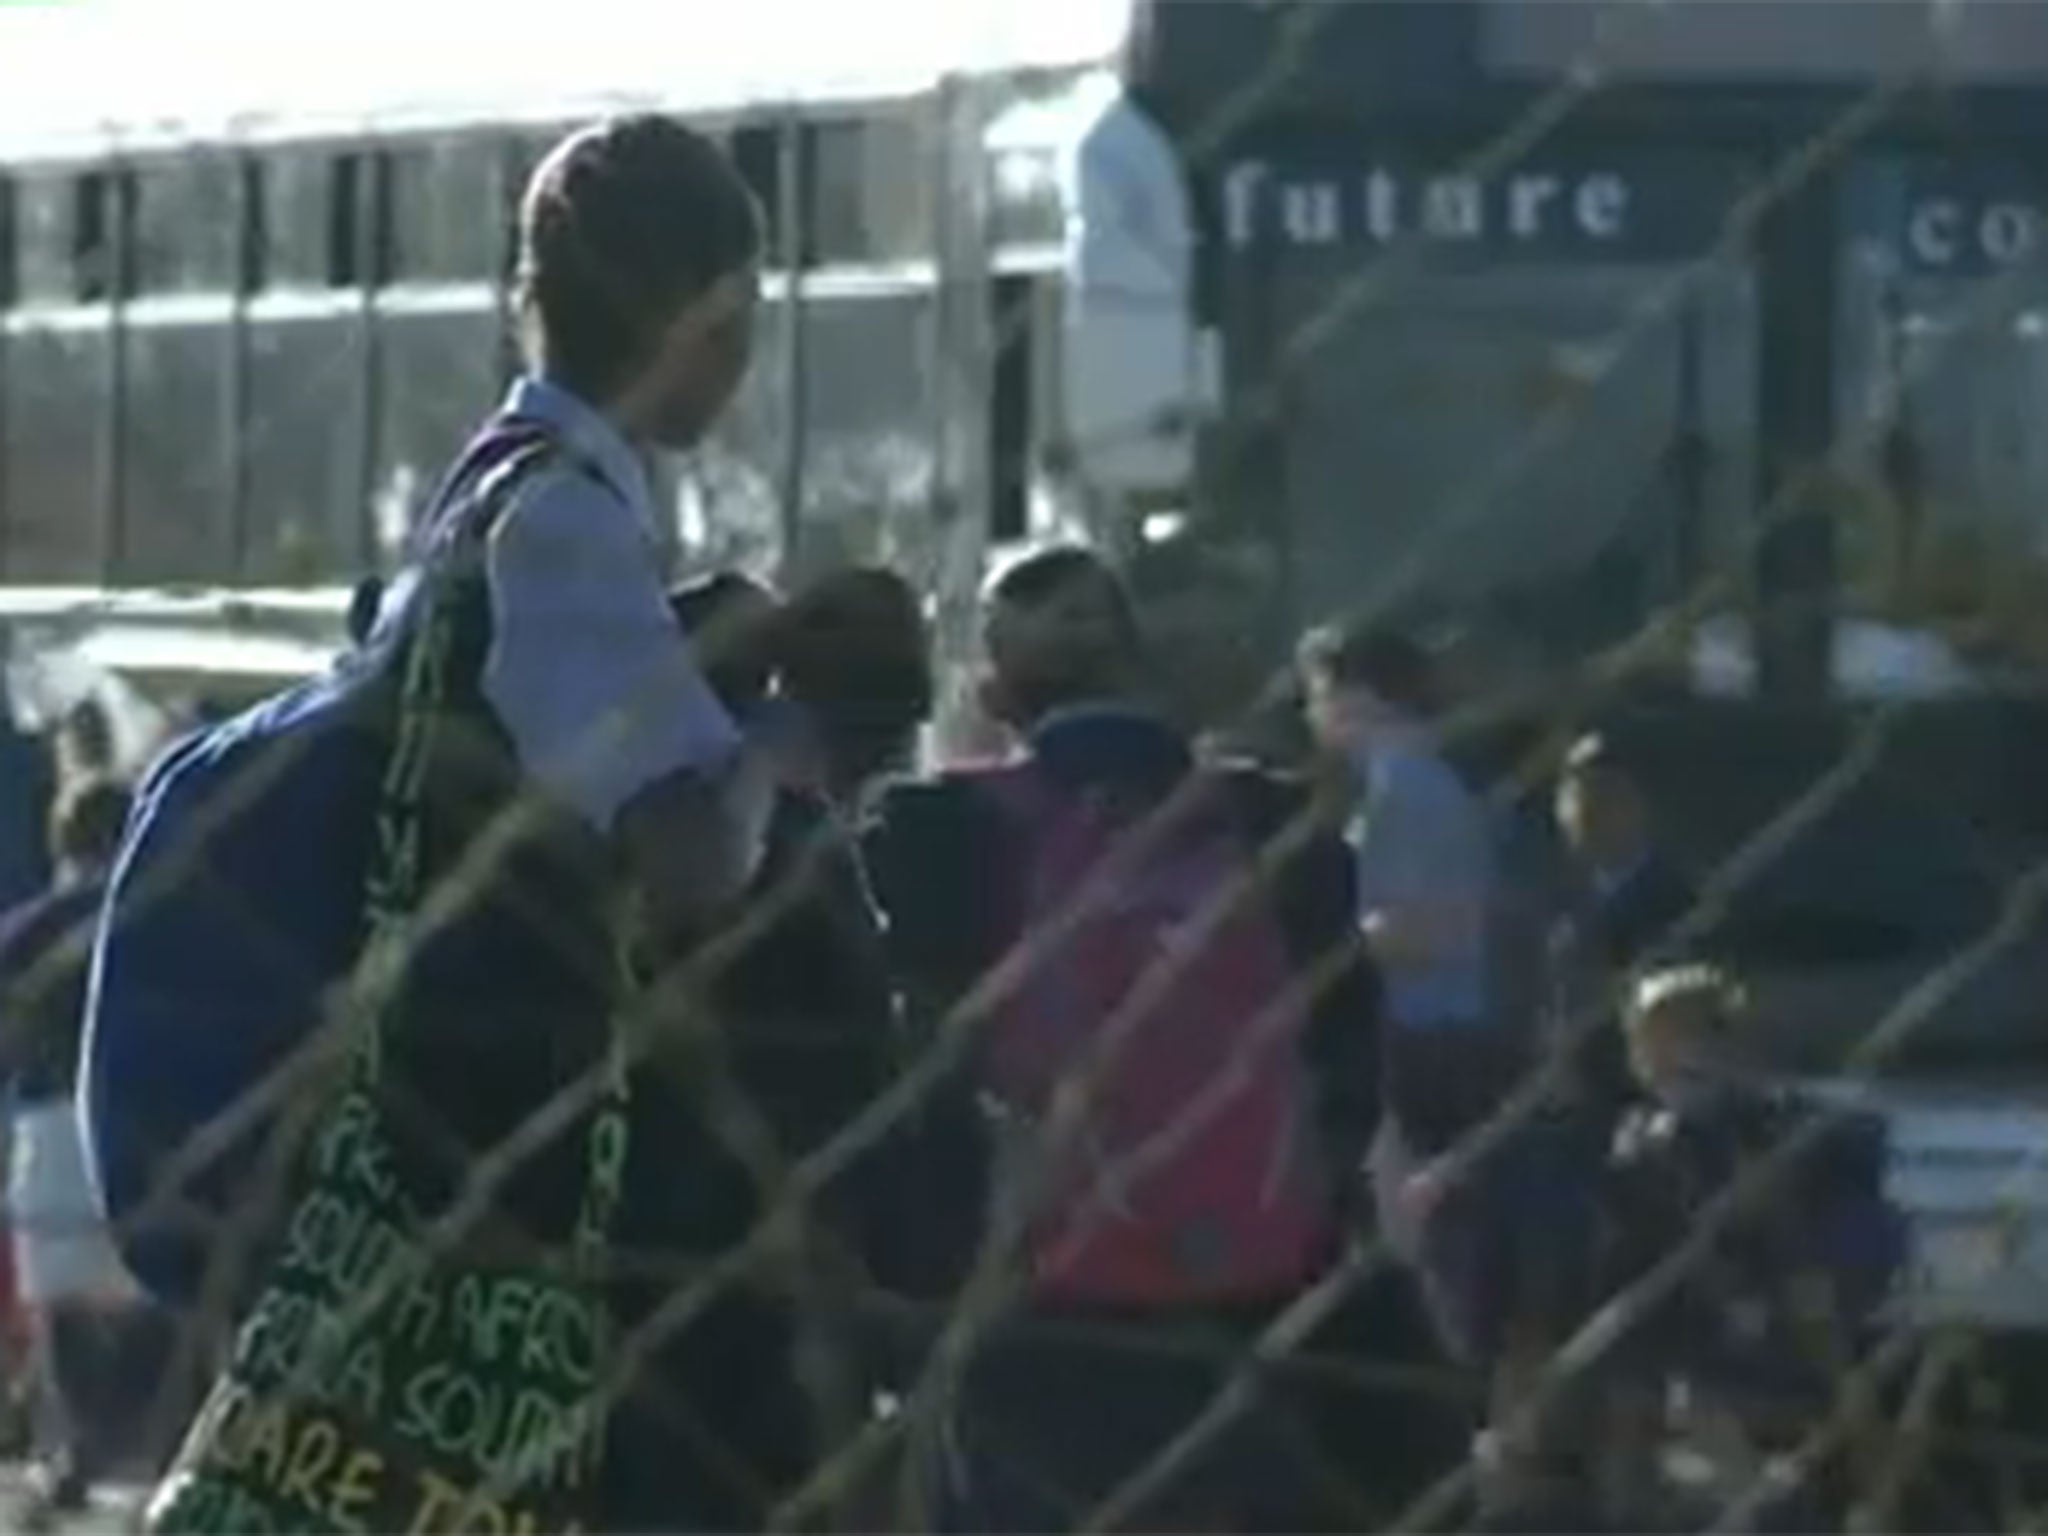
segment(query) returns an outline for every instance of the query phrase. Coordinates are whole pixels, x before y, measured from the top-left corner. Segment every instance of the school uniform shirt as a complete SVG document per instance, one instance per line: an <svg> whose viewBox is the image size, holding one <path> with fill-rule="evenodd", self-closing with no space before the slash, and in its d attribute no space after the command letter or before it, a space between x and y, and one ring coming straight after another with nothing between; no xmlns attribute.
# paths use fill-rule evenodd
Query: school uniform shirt
<svg viewBox="0 0 2048 1536"><path fill-rule="evenodd" d="M1489 1012L1487 914L1496 871L1485 809L1457 772L1436 751L1427 734L1418 729L1386 733L1363 763L1365 805L1355 837L1360 912L1416 906L1429 910L1439 937L1434 953L1424 963L1383 967L1389 1020L1398 1029L1437 1030L1485 1023Z"/></svg>
<svg viewBox="0 0 2048 1536"><path fill-rule="evenodd" d="M487 558L491 639L481 691L512 742L523 771L604 832L634 795L676 771L717 766L737 754L740 733L709 687L669 609L658 552L656 515L644 467L634 450L602 414L549 381L526 378L514 384L500 415L544 422L575 460L547 467L519 490L491 534ZM402 591L385 613L403 605Z"/></svg>

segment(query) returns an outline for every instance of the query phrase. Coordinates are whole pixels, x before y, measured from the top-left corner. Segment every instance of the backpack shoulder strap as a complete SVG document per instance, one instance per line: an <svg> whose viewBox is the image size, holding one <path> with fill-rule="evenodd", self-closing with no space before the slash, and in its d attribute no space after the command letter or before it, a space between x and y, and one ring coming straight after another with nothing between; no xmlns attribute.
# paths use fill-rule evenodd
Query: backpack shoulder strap
<svg viewBox="0 0 2048 1536"><path fill-rule="evenodd" d="M558 435L546 424L523 418L502 418L489 424L473 439L441 481L422 526L427 558L479 547L511 504L510 492L544 462L557 459L594 477L596 471L565 449Z"/></svg>

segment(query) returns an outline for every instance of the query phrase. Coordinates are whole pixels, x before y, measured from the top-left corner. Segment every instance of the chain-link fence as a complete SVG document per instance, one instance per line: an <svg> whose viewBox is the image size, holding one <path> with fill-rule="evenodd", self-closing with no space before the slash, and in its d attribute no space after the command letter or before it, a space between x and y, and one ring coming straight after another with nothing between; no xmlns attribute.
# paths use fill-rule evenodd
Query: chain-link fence
<svg viewBox="0 0 2048 1536"><path fill-rule="evenodd" d="M1591 729L1621 737L1696 894L1638 959L1717 958L1753 991L1754 1068L1810 1106L1723 1185L1696 1190L1683 1239L1532 1321L1522 1348L1463 1363L1442 1346L1360 1163L1336 1251L1295 1286L1218 1306L1059 1305L1044 1288L1045 1175L1095 1136L1100 1096L1188 1002L1184 975L1341 837L1356 785L1293 797L1072 1050L1026 1115L991 1113L996 1032L1068 972L1205 802L1208 773L1145 794L1108 852L1019 932L991 919L941 988L916 952L947 907L1027 905L1028 851L943 818L911 859L875 867L904 791L867 790L809 823L720 922L663 944L612 911L618 887L567 860L537 888L529 861L570 833L535 784L480 781L470 759L497 749L487 716L408 692L428 621L382 651L360 788L412 753L444 775L376 826L305 827L305 878L370 882L369 937L314 1019L275 1022L261 1073L162 1156L120 1226L181 1259L177 1349L150 1426L160 1460L199 1417L209 1466L308 1498L340 1527L517 1529L563 1519L854 1528L996 1523L1017 1508L1077 1529L1286 1521L1413 1529L1555 1517L1500 1505L1509 1470L1570 1483L1567 1519L1595 1519L1613 1405L1673 1429L1646 1453L1657 1499L1631 1515L1736 1530L1776 1521L2025 1529L2043 1509L2038 1417L2023 1401L2038 1122L2028 1105L2048 849L2034 801L2032 405L2042 276L2038 199L1999 180L2024 131L1975 162L1968 121L1946 126L1959 189L1916 196L1863 174L1873 154L1927 160L1944 103L1942 33L2021 6L1910 8L1930 47L1788 103L1749 98L1699 128L1713 210L1655 208L1656 157L1617 171L1626 126L1703 100L1645 86L1640 58L1679 7L1605 6L1548 76L1371 165L1283 158L1359 6L1264 6L1230 91L1160 105L1193 198L1179 235L1132 207L1128 247L1188 269L1186 330L1214 335L1217 398L1075 421L1060 349L1116 306L1045 237L1006 245L983 137L995 117L1068 81L959 82L842 140L793 112L732 142L770 212L770 301L752 381L712 447L664 482L678 569L739 566L807 579L853 558L896 564L931 601L949 743L969 708L989 545L1083 528L1124 559L1151 645L1147 687L1210 739L1303 766L1291 640L1310 619L1389 619L1461 640L1435 741L1503 824L1544 842L1564 749ZM389 209L447 184L355 149L326 258L360 308L271 293L246 249L219 358L235 425L194 505L225 512L225 567L132 497L186 494L149 464L146 379L176 306L114 285L98 447L36 427L65 325L16 314L5 337L7 443L8 574L57 572L55 499L97 507L93 564L175 578L268 575L301 525L336 532L335 580L377 555L376 493L451 454L498 369L505 293L454 248L496 222L447 221L448 284L368 283ZM1970 1209L1908 1208L1919 1241L1895 1296L1788 1415L1667 1413L1669 1316L1711 1289L1829 1135L1875 1112L1889 1127L1892 1195L1910 1207L1930 1166L1975 1161ZM1529 1070L1431 1164L1444 1222L1514 1230L1473 1262L1515 1269L1568 1245L1608 1180L1612 1125L1543 1187L1582 1043L1614 1032L1633 971L1612 967L1566 1008L1546 980L1518 1026ZM292 964L306 937L246 901L257 866L219 863L337 737L284 732L123 879L117 923L210 902L221 972ZM1091 1175L1084 1230L1230 1115L1250 1073L1373 962L1350 924L1326 952L1300 953L1217 1067ZM604 1020L431 987L472 924L525 904L510 927ZM483 1471L390 1491L391 1446L357 1430L409 1416L413 1432ZM1187 441L1190 483L1171 490L1089 480L1125 439ZM10 1029L77 976L94 935L83 928L12 983ZM463 1382L423 1341L445 1326L524 1370ZM1907 219L1889 266L1843 229L1866 202ZM1549 268L1487 266L1486 218L1549 253ZM1072 1444L1004 1444L1002 1411L1022 1402ZM332 322L356 339L286 368L287 335ZM1352 1020L1370 1062L1401 1023L1384 999ZM112 250L136 219L115 178L71 205L113 207ZM483 159L500 209L532 147ZM630 1473L576 1471L606 1424ZM1557 849L1527 899L1564 919ZM257 1396L193 1394L230 1357ZM1550 245L1546 210L1569 206L1588 248ZM1112 1421L1135 1399L1174 1417L1171 1434ZM260 1281L281 1264L320 1281L281 1302ZM707 803L670 825L707 838L732 812ZM345 385L350 406L297 409L316 378ZM910 1279L903 1256L951 1240L950 1262ZM337 1167L358 1181L353 1207L316 1198ZM1953 1232L1974 1240L1972 1279L1946 1269ZM1855 636L1880 649L1867 699ZM1633 249L1620 218L1664 220ZM376 831L412 857L364 857Z"/></svg>

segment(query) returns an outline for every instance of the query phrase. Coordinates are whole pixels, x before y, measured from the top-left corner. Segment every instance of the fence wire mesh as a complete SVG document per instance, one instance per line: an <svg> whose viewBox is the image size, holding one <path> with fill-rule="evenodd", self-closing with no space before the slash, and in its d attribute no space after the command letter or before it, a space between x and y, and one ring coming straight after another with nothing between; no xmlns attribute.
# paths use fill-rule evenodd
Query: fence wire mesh
<svg viewBox="0 0 2048 1536"><path fill-rule="evenodd" d="M814 1146L790 1147L725 1056L751 1024L718 1002L720 979L861 846L858 816L836 817L719 932L631 984L610 1039L525 1110L515 1131L480 1149L451 1135L431 1083L392 1089L383 1112L467 1164L462 1182L353 1293L338 1336L387 1305L440 1257L496 1252L536 1273L567 1271L563 1241L511 1228L507 1191L589 1120L622 1072L673 1088L663 1112L692 1116L751 1184L745 1236L718 1251L648 1253L613 1244L605 1277L659 1290L610 1340L591 1409L601 1419L631 1396L685 1449L740 1485L771 1528L923 1528L941 1517L935 1483L957 1449L963 1385L991 1338L1100 1336L1099 1370L1116 1371L1116 1351L1181 1347L1133 1339L1121 1320L1048 1316L1033 1306L1027 1244L1035 1190L1003 1159L970 1265L944 1296L909 1295L874 1280L831 1212L838 1189L975 1063L989 1021L1045 971L1072 964L1070 944L1117 899L1119 880L1190 807L1191 786L1149 809L1110 857L959 997L897 999L907 1041L885 1087ZM1073 1529L1125 1529L1225 1436L1249 1419L1297 1444L1303 1482L1327 1487L1331 1522L1412 1530L1469 1525L1490 1457L1526 1440L1607 1369L1657 1307L1714 1265L1722 1238L1776 1190L1833 1120L1813 1116L1698 1207L1686 1239L1585 1312L1508 1395L1424 1345L1397 1362L1329 1341L1334 1319L1382 1296L1405 1268L1366 1218L1321 1276L1246 1329L1183 1346L1222 1362L1177 1433L1128 1465L1107 1493L1071 1503ZM509 855L553 813L545 795L526 789L469 842L399 930L373 943L287 1061L165 1159L149 1196L121 1219L139 1234L194 1223L207 1253L206 1275L179 1319L182 1357L150 1415L157 1459L170 1455L194 1412L186 1378L207 1375L240 1324L255 1268L273 1255L297 1192L291 1177L322 1128L346 1062L422 949L503 887ZM1832 1391L1774 1456L1754 1458L1695 1514L1701 1528L1750 1529L1786 1490L1838 1462L1854 1471L1844 1514L1881 1529L1934 1517L2030 1530L2043 1522L2040 1426L1959 1423L1952 1382L1994 1344L1905 1315L1835 1363ZM1506 800L1553 775L1561 747L1742 592L1760 545L1810 510L1818 487L1879 450L1916 382L1943 383L1947 349L2023 314L2042 274L2043 252L1979 282L1894 382L1885 410L1864 414L1811 462L1783 475L1743 528L1739 550L1628 633L1545 681L1542 698L1464 696L1443 726L1449 749L1509 708L1546 726L1487 790ZM816 1455L790 1479L751 1466L725 1440L714 1393L674 1391L672 1350L737 1293L805 1319L858 1317L859 1327L818 1329L801 1374L815 1413ZM1907 75L1874 83L1758 176L1721 217L1713 243L1633 299L1624 323L1598 342L1602 371L1623 368L1772 218L1858 154L1927 81ZM1172 998L1190 949L1272 895L1278 870L1339 825L1331 804L1312 796L1235 880L1219 885L1096 1033L1014 1167L1044 1169L1073 1148L1116 1055ZM1870 784L1921 704L1904 700L1863 711L1832 763L1726 849L1658 950L1675 957L1718 930L1798 842ZM1587 426L1591 389L1538 410L1504 452L1475 458L1462 482L1414 521L1423 531L1375 576L1348 618L1388 615L1456 562L1544 451ZM1930 1019L2041 927L2048 864L2025 863L2003 875L1997 912L1864 1027L1832 1077L1872 1087ZM1418 236L1364 260L1281 340L1266 388L1230 404L1232 431L1272 424L1293 407L1300 375L1361 305L1397 305L1430 253ZM1285 1384L1298 1379L1358 1387L1384 1416L1395 1399L1489 1432L1437 1467L1371 1465L1354 1442L1300 1422ZM1219 1112L1253 1056L1361 959L1359 936L1297 966L1288 991L1244 1023L1241 1045L1214 1080L1098 1177L1107 1191L1160 1165ZM1443 1157L1446 1178L1480 1179L1556 1101L1572 1042L1613 1027L1620 978L1562 1020L1527 1078ZM1612 88L1604 51L1624 29L1656 26L1656 7L1619 5L1559 84L1453 169L1484 180L1542 149ZM1338 7L1302 6L1270 59L1245 61L1245 84L1192 139L1198 167L1279 103ZM307 746L289 740L124 898L130 913L194 898L210 840ZM1914 1500L1965 1450L2009 1480L1985 1502L1931 1516ZM511 1454L442 1514L462 1528L503 1529L505 1506L533 1466ZM262 1144L262 1172L224 1225L202 1214L191 1192L231 1154ZM13 986L10 1025L85 963L94 935L85 927ZM1004 337L984 337L931 389L971 413ZM889 1326L922 1338L915 1369L887 1379L845 1343ZM238 913L248 957L291 944L267 911ZM2012 1219L2022 1220L2031 1162L2013 1173ZM959 550L927 568L958 585ZM798 495L804 474L783 463L779 478Z"/></svg>

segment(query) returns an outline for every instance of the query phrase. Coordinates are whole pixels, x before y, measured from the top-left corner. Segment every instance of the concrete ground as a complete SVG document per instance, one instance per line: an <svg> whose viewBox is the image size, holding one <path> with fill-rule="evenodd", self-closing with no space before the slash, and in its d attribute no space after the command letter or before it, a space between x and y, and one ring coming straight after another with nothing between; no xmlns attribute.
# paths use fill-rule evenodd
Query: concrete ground
<svg viewBox="0 0 2048 1536"><path fill-rule="evenodd" d="M148 1489L141 1485L109 1485L96 1492L91 1510L65 1519L54 1528L62 1536L124 1536L135 1530ZM13 1531L22 1529L20 1513L27 1501L29 1488L26 1466L18 1463L0 1464L0 1530Z"/></svg>

